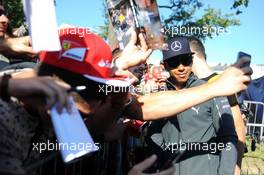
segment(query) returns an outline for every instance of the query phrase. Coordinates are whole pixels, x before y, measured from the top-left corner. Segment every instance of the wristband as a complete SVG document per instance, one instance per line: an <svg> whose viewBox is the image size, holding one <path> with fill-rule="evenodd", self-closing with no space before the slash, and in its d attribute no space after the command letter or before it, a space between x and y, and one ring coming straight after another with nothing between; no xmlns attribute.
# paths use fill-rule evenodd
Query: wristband
<svg viewBox="0 0 264 175"><path fill-rule="evenodd" d="M9 80L11 77L12 76L8 74L4 74L2 77L2 79L0 87L0 95L3 100L7 102L11 101L10 100L10 96L8 90Z"/></svg>

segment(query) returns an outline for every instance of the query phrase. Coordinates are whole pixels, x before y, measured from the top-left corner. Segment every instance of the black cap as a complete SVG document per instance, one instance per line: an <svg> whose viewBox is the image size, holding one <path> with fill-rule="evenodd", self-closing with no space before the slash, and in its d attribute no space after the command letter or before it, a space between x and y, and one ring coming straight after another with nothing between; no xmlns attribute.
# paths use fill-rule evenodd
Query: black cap
<svg viewBox="0 0 264 175"><path fill-rule="evenodd" d="M168 41L168 49L162 51L163 55L163 61L165 61L171 58L176 57L182 55L191 55L193 54L190 49L189 43L186 37L182 37L178 36L173 38Z"/></svg>

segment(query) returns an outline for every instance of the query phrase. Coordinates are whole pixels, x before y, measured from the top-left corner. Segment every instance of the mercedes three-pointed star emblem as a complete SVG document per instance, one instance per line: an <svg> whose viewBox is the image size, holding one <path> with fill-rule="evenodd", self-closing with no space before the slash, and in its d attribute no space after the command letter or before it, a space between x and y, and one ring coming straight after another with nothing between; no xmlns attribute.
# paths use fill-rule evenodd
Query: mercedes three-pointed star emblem
<svg viewBox="0 0 264 175"><path fill-rule="evenodd" d="M182 46L180 42L178 41L174 41L171 45L171 48L173 51L177 51L181 50Z"/></svg>

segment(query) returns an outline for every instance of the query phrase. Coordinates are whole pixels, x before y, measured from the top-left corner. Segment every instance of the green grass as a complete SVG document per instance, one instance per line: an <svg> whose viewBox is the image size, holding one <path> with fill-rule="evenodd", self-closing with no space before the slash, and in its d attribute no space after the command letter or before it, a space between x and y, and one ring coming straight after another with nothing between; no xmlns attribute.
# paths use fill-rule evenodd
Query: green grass
<svg viewBox="0 0 264 175"><path fill-rule="evenodd" d="M247 138L246 142L248 150L248 153L246 153L245 152L244 157L246 157L261 158L264 162L264 143L262 142L261 146L260 144L256 144L256 149L253 153L251 150L251 147L250 140L251 139Z"/></svg>

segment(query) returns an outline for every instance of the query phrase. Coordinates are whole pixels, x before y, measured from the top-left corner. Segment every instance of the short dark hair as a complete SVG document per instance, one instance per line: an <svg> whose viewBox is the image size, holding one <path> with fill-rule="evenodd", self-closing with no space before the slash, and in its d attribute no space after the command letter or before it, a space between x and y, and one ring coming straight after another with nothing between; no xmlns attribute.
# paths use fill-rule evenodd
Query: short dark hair
<svg viewBox="0 0 264 175"><path fill-rule="evenodd" d="M206 61L206 57L205 48L201 40L194 36L188 36L187 38L189 42L190 47L194 49L193 52L194 50L195 54L197 54L199 58L204 58Z"/></svg>
<svg viewBox="0 0 264 175"><path fill-rule="evenodd" d="M80 74L77 74L64 69L58 68L54 66L49 65L45 63L41 63L39 66L37 72L39 77L40 76L55 76L69 84L73 87L84 85L86 86L86 89L83 91L77 93L85 99L97 100L96 99L100 100L104 100L105 99L107 95L99 89L104 86L105 85L91 80L85 77Z"/></svg>

